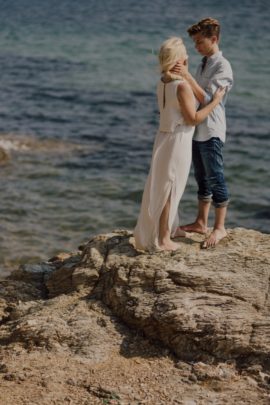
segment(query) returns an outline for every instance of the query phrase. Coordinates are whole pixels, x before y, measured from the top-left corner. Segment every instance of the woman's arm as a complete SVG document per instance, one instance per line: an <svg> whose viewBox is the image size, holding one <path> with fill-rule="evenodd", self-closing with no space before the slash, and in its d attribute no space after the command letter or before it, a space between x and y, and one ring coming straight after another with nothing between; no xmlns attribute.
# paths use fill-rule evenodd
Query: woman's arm
<svg viewBox="0 0 270 405"><path fill-rule="evenodd" d="M220 102L225 93L226 88L219 88L214 95L212 101L200 110L196 111L194 100L193 92L190 86L187 82L182 82L184 83L179 84L177 90L177 95L182 113L185 121L189 125L196 125L202 122L208 115Z"/></svg>
<svg viewBox="0 0 270 405"><path fill-rule="evenodd" d="M218 68L217 69L206 87L202 88L195 79L190 73L188 69L188 64L178 62L173 68L172 72L181 76L189 83L195 96L201 105L205 105L209 103L212 99L214 93L218 87L222 87L226 86L226 93L231 89L233 81L233 76L231 67L229 61L223 61L219 63Z"/></svg>
<svg viewBox="0 0 270 405"><path fill-rule="evenodd" d="M188 79L186 79L191 87L194 94L198 101L202 104L205 102L206 93L204 90L197 82L190 73L188 73L187 78Z"/></svg>

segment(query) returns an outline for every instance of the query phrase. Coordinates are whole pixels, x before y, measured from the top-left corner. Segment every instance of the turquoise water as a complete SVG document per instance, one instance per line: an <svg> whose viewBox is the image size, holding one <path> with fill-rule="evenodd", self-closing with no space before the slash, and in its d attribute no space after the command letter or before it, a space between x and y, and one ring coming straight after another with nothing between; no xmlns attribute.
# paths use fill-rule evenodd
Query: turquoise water
<svg viewBox="0 0 270 405"><path fill-rule="evenodd" d="M158 71L156 55L161 41L172 35L181 35L186 43L190 59L190 70L194 72L200 59L186 33L186 28L195 21L209 15L219 19L223 27L221 49L233 66L235 85L228 100L227 111L228 130L225 151L226 174L231 196L228 226L242 226L268 232L270 228L269 195L269 68L270 64L268 18L270 6L267 1L216 2L212 0L196 2L171 0L166 2L149 0L145 2L106 0L98 2L82 0L75 2L63 0L56 4L52 0L42 3L32 0L1 1L0 50L1 71L0 82L0 146L6 150L10 158L9 163L0 165L0 273L20 263L45 259L57 252L73 250L92 235L121 227L132 228L135 224L144 183L149 166L153 141L158 120L155 92ZM182 222L193 220L196 209L196 186L191 172L186 191L180 207Z"/></svg>

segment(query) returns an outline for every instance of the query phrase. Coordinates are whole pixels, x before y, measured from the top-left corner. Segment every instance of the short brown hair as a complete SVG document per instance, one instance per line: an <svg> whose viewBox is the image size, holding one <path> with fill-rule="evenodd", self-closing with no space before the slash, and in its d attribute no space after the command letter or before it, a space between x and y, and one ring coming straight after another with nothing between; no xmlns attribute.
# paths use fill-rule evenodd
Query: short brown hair
<svg viewBox="0 0 270 405"><path fill-rule="evenodd" d="M187 31L188 33L191 37L199 33L208 38L215 36L219 39L220 33L220 24L218 20L209 17L202 20L188 28Z"/></svg>

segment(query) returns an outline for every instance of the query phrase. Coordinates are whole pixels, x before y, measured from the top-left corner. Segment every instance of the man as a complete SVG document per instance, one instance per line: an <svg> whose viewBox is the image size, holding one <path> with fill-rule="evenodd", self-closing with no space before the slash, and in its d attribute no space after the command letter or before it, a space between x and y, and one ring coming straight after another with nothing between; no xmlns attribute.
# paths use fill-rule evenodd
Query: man
<svg viewBox="0 0 270 405"><path fill-rule="evenodd" d="M215 208L215 221L213 230L209 237L203 242L202 248L214 247L217 243L227 235L225 228L225 220L229 198L224 176L222 149L225 141L226 133L225 104L228 91L231 89L233 81L232 70L229 62L222 56L222 52L219 49L220 29L220 25L217 20L210 18L206 18L193 25L187 30L195 45L196 49L203 57L194 79L188 70L187 66L177 64L173 71L181 74L183 78L187 80L191 87L195 96L199 102L201 107L209 102L218 87L226 87L226 93L222 101L204 121L196 127L194 136L192 149L194 170L198 188L198 213L195 222L179 228L187 232L196 232L202 234L207 234L208 218L211 200Z"/></svg>

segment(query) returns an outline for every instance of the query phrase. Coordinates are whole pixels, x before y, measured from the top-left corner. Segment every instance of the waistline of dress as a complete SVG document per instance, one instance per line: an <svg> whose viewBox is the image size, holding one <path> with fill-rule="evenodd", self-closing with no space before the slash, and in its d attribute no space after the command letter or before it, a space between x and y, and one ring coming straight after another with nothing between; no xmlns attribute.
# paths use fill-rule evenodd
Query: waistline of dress
<svg viewBox="0 0 270 405"><path fill-rule="evenodd" d="M174 133L179 131L184 132L188 132L194 130L195 130L195 128L194 126L190 126L182 123L180 123L176 125L173 130L164 130L159 127L158 131L161 133L168 134L174 134Z"/></svg>

